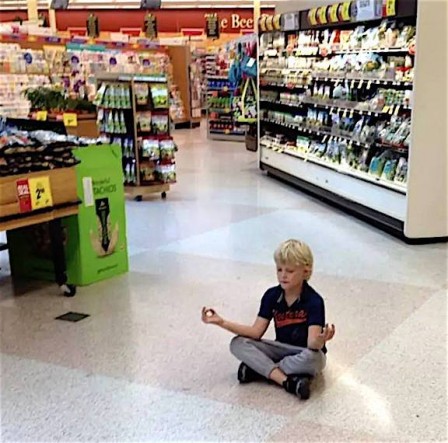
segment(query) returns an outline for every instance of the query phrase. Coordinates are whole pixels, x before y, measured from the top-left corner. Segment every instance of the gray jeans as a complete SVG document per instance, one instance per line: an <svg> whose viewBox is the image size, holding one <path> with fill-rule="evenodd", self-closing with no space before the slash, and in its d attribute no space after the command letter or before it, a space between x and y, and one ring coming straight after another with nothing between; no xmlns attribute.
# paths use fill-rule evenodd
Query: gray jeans
<svg viewBox="0 0 448 443"><path fill-rule="evenodd" d="M314 377L316 375L324 369L326 362L326 356L322 351L315 352L309 349L294 346L276 341L266 340L255 340L239 336L233 338L230 344L230 351L237 359L243 362L253 370L267 378L275 368L278 368L287 375L300 374L306 374Z"/></svg>

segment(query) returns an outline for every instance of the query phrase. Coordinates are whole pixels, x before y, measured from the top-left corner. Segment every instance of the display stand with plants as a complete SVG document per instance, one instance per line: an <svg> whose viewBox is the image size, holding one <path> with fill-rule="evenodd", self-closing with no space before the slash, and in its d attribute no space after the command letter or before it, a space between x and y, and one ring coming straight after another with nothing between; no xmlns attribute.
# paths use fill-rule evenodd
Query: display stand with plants
<svg viewBox="0 0 448 443"><path fill-rule="evenodd" d="M77 120L76 126L67 126L67 132L71 135L93 137L98 137L98 132L96 122L96 108L94 104L86 99L67 97L63 91L59 88L54 86L47 86L49 87L33 88L27 89L24 94L29 101L31 106L30 117L34 119L40 119L44 111L44 119L48 121L63 121L64 114L76 114Z"/></svg>

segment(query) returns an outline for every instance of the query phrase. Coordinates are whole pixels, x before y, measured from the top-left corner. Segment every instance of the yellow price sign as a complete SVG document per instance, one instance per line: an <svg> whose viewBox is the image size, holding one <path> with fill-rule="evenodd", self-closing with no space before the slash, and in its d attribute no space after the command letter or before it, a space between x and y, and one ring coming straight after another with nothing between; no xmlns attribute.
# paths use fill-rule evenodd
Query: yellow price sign
<svg viewBox="0 0 448 443"><path fill-rule="evenodd" d="M48 111L37 111L36 116L36 120L39 121L46 121L48 116Z"/></svg>
<svg viewBox="0 0 448 443"><path fill-rule="evenodd" d="M323 6L325 7L320 7L318 10L318 15L319 23L322 24L327 24L327 6Z"/></svg>
<svg viewBox="0 0 448 443"><path fill-rule="evenodd" d="M76 113L64 113L63 116L63 121L65 126L68 127L76 127L78 126L77 115Z"/></svg>
<svg viewBox="0 0 448 443"><path fill-rule="evenodd" d="M48 176L43 176L41 177L31 178L28 180L30 193L31 197L31 204L32 210L37 210L53 206L50 179Z"/></svg>
<svg viewBox="0 0 448 443"><path fill-rule="evenodd" d="M387 0L386 3L386 16L388 17L395 16L396 14L396 0Z"/></svg>
<svg viewBox="0 0 448 443"><path fill-rule="evenodd" d="M341 4L341 17L343 21L350 21L351 17L351 6L352 2L351 1L347 1Z"/></svg>
<svg viewBox="0 0 448 443"><path fill-rule="evenodd" d="M330 19L331 23L336 23L339 21L338 16L338 12L339 4L335 4L330 7Z"/></svg>
<svg viewBox="0 0 448 443"><path fill-rule="evenodd" d="M273 23L274 30L276 30L280 31L281 29L281 14L278 14L274 16Z"/></svg>
<svg viewBox="0 0 448 443"><path fill-rule="evenodd" d="M308 19L310 24L313 25L313 26L318 24L317 21L317 14L318 8L313 8L309 10L308 15Z"/></svg>

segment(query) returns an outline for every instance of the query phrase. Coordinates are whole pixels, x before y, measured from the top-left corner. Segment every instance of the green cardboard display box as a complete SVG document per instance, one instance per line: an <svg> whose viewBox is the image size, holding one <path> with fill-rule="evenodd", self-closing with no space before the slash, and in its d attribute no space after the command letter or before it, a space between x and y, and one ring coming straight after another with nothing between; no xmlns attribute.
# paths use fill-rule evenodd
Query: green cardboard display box
<svg viewBox="0 0 448 443"><path fill-rule="evenodd" d="M68 283L76 285L87 285L128 272L128 259L126 231L125 200L123 182L121 147L113 145L106 145L75 149L74 154L82 162L76 167L78 195L82 201L78 215L63 219L67 267ZM11 268L13 276L38 279L54 280L54 275L48 231L48 225L43 224L31 227L8 232Z"/></svg>

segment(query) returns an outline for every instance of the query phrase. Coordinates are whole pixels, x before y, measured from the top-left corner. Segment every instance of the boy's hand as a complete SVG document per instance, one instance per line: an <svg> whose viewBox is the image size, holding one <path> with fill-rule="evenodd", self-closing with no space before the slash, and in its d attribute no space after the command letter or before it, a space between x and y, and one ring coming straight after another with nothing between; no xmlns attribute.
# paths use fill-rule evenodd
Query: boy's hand
<svg viewBox="0 0 448 443"><path fill-rule="evenodd" d="M330 327L329 324L325 324L327 325L322 329L322 332L319 337L324 343L331 340L334 337L335 333L335 327L333 323Z"/></svg>
<svg viewBox="0 0 448 443"><path fill-rule="evenodd" d="M222 325L224 320L223 319L223 318L218 315L213 309L204 307L202 309L202 321L207 324L209 324Z"/></svg>

